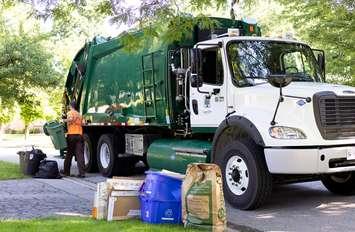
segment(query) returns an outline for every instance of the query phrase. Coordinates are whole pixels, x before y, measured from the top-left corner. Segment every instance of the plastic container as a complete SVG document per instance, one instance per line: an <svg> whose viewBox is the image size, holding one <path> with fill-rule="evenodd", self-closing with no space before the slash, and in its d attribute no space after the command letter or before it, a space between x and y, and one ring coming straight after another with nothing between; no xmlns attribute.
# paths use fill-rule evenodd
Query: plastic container
<svg viewBox="0 0 355 232"><path fill-rule="evenodd" d="M64 127L65 126L61 123L57 121L50 121L45 124L43 128L44 128L44 132L49 135L53 144L55 148L55 149L60 150L65 149L67 148L67 144L65 136Z"/></svg>
<svg viewBox="0 0 355 232"><path fill-rule="evenodd" d="M172 224L177 224L181 223L181 189L182 181L183 180L166 175L159 172L154 172L148 171L145 181L141 188L139 197L141 205L141 220L148 223L157 224L169 223Z"/></svg>
<svg viewBox="0 0 355 232"><path fill-rule="evenodd" d="M17 153L19 156L19 160L20 168L21 172L25 175L27 175L27 171L29 160L29 154L30 156L29 152L28 152L21 151Z"/></svg>

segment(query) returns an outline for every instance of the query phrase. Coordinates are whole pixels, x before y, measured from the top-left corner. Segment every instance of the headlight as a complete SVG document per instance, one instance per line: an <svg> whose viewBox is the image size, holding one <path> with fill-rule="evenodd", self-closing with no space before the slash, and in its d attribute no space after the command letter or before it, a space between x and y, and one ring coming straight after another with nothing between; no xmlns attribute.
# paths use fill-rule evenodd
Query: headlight
<svg viewBox="0 0 355 232"><path fill-rule="evenodd" d="M269 129L269 133L272 138L281 139L305 139L307 138L305 134L301 130L296 128L279 126L274 126L276 127L272 127Z"/></svg>

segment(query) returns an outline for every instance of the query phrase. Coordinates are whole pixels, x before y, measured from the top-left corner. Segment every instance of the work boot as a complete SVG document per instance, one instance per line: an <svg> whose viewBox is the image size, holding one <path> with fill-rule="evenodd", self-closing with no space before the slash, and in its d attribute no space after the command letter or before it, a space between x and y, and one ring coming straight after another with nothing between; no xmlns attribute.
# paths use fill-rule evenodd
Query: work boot
<svg viewBox="0 0 355 232"><path fill-rule="evenodd" d="M67 177L71 175L69 174L64 172L63 168L61 171L60 169L60 174L63 176Z"/></svg>

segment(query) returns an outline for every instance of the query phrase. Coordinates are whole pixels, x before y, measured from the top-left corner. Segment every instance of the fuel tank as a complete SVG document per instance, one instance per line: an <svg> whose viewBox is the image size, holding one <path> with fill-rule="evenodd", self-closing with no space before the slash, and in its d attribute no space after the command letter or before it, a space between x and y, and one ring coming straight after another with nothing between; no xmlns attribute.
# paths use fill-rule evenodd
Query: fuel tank
<svg viewBox="0 0 355 232"><path fill-rule="evenodd" d="M149 146L147 154L147 159L150 169L160 170L165 169L170 171L177 172L184 174L189 163L206 163L210 162L211 146L211 142L201 140L197 140L169 139L157 139Z"/></svg>

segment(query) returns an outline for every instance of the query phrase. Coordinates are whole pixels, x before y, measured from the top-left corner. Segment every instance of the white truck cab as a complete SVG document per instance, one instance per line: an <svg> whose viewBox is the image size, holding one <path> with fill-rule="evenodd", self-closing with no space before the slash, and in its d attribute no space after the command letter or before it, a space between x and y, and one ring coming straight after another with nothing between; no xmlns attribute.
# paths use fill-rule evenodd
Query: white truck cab
<svg viewBox="0 0 355 232"><path fill-rule="evenodd" d="M313 179L321 179L325 186L332 192L340 194L353 194L355 190L355 88L342 85L326 83L324 76L324 53L316 56L314 51L306 44L292 40L239 36L227 36L201 42L195 46L195 51L193 55L189 89L190 95L188 101L192 131L202 131L217 128L213 140L212 161L220 165L223 175L225 196L232 205L244 209L252 209L258 207L271 192L272 184L276 182L293 181L303 181Z"/></svg>

